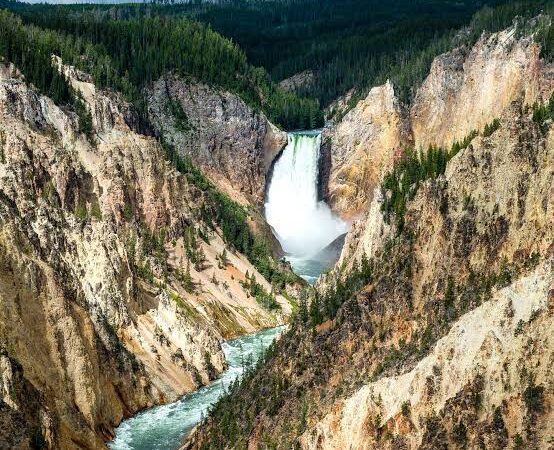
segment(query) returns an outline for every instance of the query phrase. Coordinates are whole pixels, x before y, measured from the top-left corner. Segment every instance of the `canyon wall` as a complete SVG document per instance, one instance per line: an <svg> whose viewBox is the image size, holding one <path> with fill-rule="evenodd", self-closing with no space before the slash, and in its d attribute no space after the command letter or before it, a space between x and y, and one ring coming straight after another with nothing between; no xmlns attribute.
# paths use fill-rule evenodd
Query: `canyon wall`
<svg viewBox="0 0 554 450"><path fill-rule="evenodd" d="M501 116L514 100L520 99L528 106L539 100L547 100L554 86L551 67L547 66L539 59L540 47L531 37L521 36L518 27L514 26L504 31L488 35L484 34L471 49L465 47L457 48L436 58L431 67L429 75L418 90L410 110L410 120L416 148L426 149L429 145L449 146L456 141L460 141L474 130L482 130L486 124Z"/></svg>
<svg viewBox="0 0 554 450"><path fill-rule="evenodd" d="M322 139L324 151L330 154L330 173L328 178L326 199L333 210L345 218L351 218L363 212L371 200L372 190L379 182L383 171L391 168L394 152L410 141L408 122L394 91L393 86L390 82L382 86L372 88L366 98L362 100L335 126L324 130Z"/></svg>
<svg viewBox="0 0 554 450"><path fill-rule="evenodd" d="M320 332L322 340L337 339L342 328L343 350L330 359L360 358L360 373L352 376L359 380L365 372L371 381L358 388L352 380L342 381L353 390L351 394L323 406L326 413L305 431L300 440L303 449L328 449L346 446L371 449L424 448L508 448L521 438L529 448L548 448L552 433L552 361L552 343L554 276L553 246L554 136L550 131L544 138L535 124L521 114L521 104L516 104L501 117L501 127L489 137L477 139L449 163L445 176L422 186L407 213L410 241L403 249L409 256L395 261L400 265L391 274L401 286L383 289L386 278L375 281L350 302L358 304L368 328L362 336L345 332L345 327L364 327L348 314L348 303L328 334ZM370 254L383 264L383 258L394 258L397 253L378 244L380 237L370 236L367 241L378 248ZM326 376L334 384L349 377L333 371ZM496 281L491 291L482 291L488 277L495 273ZM435 344L430 329L442 329ZM363 355L373 361L373 368L364 367ZM455 286L449 299L448 286L450 282ZM389 341L387 351L381 352L383 342Z"/></svg>
<svg viewBox="0 0 554 450"><path fill-rule="evenodd" d="M378 187L385 173L402 153L399 149L409 147L425 150L431 144L449 149L454 142L461 141L473 132L482 132L486 126L506 113L515 102L519 102L524 109L536 102L547 101L554 88L554 67L540 59L540 48L531 37L522 34L516 25L506 30L492 34L484 34L472 48L460 47L437 57L433 62L429 74L417 91L409 112L393 115L399 120L392 120L387 106L396 101L390 87L391 96L373 96L371 109L377 112L377 117L362 118L362 112L368 109L367 103L373 92L383 91L386 86L372 89L369 96L346 115L342 122L328 131L330 152L332 156L329 180L349 180L344 174L373 174L359 178L350 192L357 191L360 201L346 195L349 200L342 203L332 201L333 196L345 190L338 182L329 181L328 194L331 206L342 216L355 218L340 261L349 263L365 254L371 257L378 245L383 245L389 236L387 224L383 223L380 211L382 200ZM365 141L377 143L375 148L367 152L357 153L354 144ZM369 134L366 139L362 131L355 131L349 136L342 131L346 128L364 130ZM357 127L352 127L353 118L357 118ZM385 123L383 127L375 127L376 123ZM391 140L387 136L398 137Z"/></svg>
<svg viewBox="0 0 554 450"><path fill-rule="evenodd" d="M148 101L149 117L157 132L182 155L189 155L220 188L244 204L250 203L259 206L263 205L267 172L274 158L287 143L286 133L281 131L267 120L263 113L255 111L236 95L190 80L169 74L155 82L149 92Z"/></svg>
<svg viewBox="0 0 554 450"><path fill-rule="evenodd" d="M156 138L141 133L138 119L132 107L113 93L97 90L87 75L61 64L59 59L55 61L81 96L90 117L92 131L86 135L79 132L81 119L28 86L14 67L2 66L0 73L0 326L0 422L5 425L0 440L2 448L24 448L45 438L51 449L102 449L122 418L154 404L171 401L216 377L226 367L221 346L222 339L282 323L291 311L289 302L277 295L278 311L268 311L241 285L248 271L269 292L271 287L244 256L227 248L218 230L207 226L201 212L211 207L206 193L171 166Z"/></svg>
<svg viewBox="0 0 554 450"><path fill-rule="evenodd" d="M473 131L481 130L504 112L514 100L521 99L527 106L537 101L547 100L554 87L554 71L539 58L540 48L531 37L522 36L516 26L501 32L483 35L473 47L461 46L434 59L429 74L417 91L408 112L395 95L392 83L376 87L335 125L324 130L324 142L331 156L326 196L330 205L337 213L346 218L358 217L366 212L373 198L373 191L402 148L412 146L418 149L425 149L430 145L450 147L455 141L461 141Z"/></svg>

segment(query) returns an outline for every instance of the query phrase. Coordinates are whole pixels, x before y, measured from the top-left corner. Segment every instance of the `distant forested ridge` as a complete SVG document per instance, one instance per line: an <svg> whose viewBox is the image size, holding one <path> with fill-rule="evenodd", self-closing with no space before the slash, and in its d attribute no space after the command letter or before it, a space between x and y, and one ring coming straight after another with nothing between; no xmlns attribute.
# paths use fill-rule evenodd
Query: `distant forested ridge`
<svg viewBox="0 0 554 450"><path fill-rule="evenodd" d="M142 91L144 86L171 70L238 94L250 105L265 112L272 121L285 129L314 128L323 124L322 108L348 92L353 92L350 107L371 88L391 79L402 102L408 103L427 73L434 57L458 45L471 44L485 31L496 31L507 26L519 15L528 17L550 8L551 0L534 0L510 2L506 0L463 0L455 2L444 0L400 0L393 2L374 0L285 0L279 1L227 0L216 3L197 2L168 4L164 2L118 5L36 5L0 0L0 8L7 8L21 20L20 27L33 27L32 41L61 55L65 61L75 64L92 75L98 85L119 90L141 109L143 105ZM315 80L294 93L287 92L277 86L276 82L308 69L314 72ZM539 37L547 52L553 47L548 30ZM37 35L49 36L41 43Z"/></svg>
<svg viewBox="0 0 554 450"><path fill-rule="evenodd" d="M464 0L456 2L441 0L400 0L393 2L384 2L377 0L291 0L273 1L228 0L215 3L197 2L168 4L164 2L134 5L82 6L59 7L63 14L51 7L36 16L48 27L66 28L67 14L80 17L85 11L121 20L155 16L190 17L207 24L223 35L231 38L243 49L251 63L265 68L276 82L308 69L313 70L317 80L300 91L301 95L318 99L323 107L352 89L358 92L358 97L371 87L382 83L389 78L393 81L402 100L408 102L417 86L426 74L432 60L436 55L464 42L477 39L483 30L495 31L507 25L517 15L538 14L547 2L543 0L512 2L505 0Z"/></svg>
<svg viewBox="0 0 554 450"><path fill-rule="evenodd" d="M141 110L143 105L143 88L170 70L199 81L234 92L255 109L262 110L275 123L286 129L318 127L322 124L322 116L317 100L304 98L283 90L273 83L264 69L255 67L248 62L246 56L239 46L202 23L189 18L163 16L131 18L127 20L115 19L89 8L78 11L71 7L39 5L35 6L12 2L2 2L0 6L8 6L12 13L3 13L0 29L0 55L9 60L23 65L22 70L34 72L30 76L40 89L44 86L40 78L53 78L45 60L51 54L60 55L64 61L75 65L92 75L97 85L120 91ZM43 69L45 74L35 73Z"/></svg>
<svg viewBox="0 0 554 450"><path fill-rule="evenodd" d="M409 102L418 86L426 75L435 56L461 44L473 44L483 31L497 31L506 26L518 15L528 16L540 13L549 1L464 0L460 1L428 0L401 0L386 2L378 0L287 0L271 2L231 0L199 10L195 15L199 20L210 24L216 30L238 42L254 64L264 66L276 82L308 69L316 72L316 81L299 92L304 95L317 98L324 107L353 88L356 92L355 99L366 94L370 88L391 79L402 101ZM177 6L185 11L192 6Z"/></svg>

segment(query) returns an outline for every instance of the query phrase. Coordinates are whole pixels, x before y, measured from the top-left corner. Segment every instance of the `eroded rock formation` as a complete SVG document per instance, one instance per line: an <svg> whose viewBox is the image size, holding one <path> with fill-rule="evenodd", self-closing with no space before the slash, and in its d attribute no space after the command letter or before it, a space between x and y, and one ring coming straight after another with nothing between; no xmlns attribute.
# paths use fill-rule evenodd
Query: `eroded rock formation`
<svg viewBox="0 0 554 450"><path fill-rule="evenodd" d="M259 206L263 204L267 172L273 159L286 144L286 134L269 122L261 112L256 112L237 96L228 92L222 92L206 85L172 75L168 75L155 82L149 94L149 115L158 133L162 134L167 143L174 146L179 153L190 156L195 163L199 165L218 186L239 200Z"/></svg>
<svg viewBox="0 0 554 450"><path fill-rule="evenodd" d="M97 90L86 75L58 62L90 111L93 131L88 138L79 132L79 118L28 86L13 67L2 67L0 74L0 401L0 422L5 425L0 446L27 448L31 439L45 439L51 448L68 449L79 448L102 449L121 419L145 407L172 400L210 381L225 368L221 343L224 338L278 324L291 312L286 299L276 296L283 309L277 314L264 309L240 284L248 270L269 293L270 286L244 256L227 249L217 230L210 230L200 218L206 194L171 167L156 139L141 133L139 122L131 106L114 94Z"/></svg>
<svg viewBox="0 0 554 450"><path fill-rule="evenodd" d="M394 93L393 85L389 82L385 85L373 88L365 99L360 101L336 126L323 130L323 145L331 155L329 179L327 183L327 200L333 210L345 218L352 218L364 211L372 197L372 188L378 184L384 170L391 167L395 150L399 151L402 145L408 143L410 138L407 120L399 102Z"/></svg>
<svg viewBox="0 0 554 450"><path fill-rule="evenodd" d="M472 48L460 47L437 57L433 63L429 74L418 90L408 112L404 111L390 83L372 89L366 98L362 100L337 124L325 130L324 135L332 159L327 190L330 206L343 217L350 218L365 214L373 198L374 190L402 147L410 146L424 150L430 145L450 147L455 141L461 141L473 131L480 131L509 108L513 101L521 100L525 106L548 98L554 87L553 68L539 58L540 48L531 37L523 36L515 26L501 32L483 35Z"/></svg>

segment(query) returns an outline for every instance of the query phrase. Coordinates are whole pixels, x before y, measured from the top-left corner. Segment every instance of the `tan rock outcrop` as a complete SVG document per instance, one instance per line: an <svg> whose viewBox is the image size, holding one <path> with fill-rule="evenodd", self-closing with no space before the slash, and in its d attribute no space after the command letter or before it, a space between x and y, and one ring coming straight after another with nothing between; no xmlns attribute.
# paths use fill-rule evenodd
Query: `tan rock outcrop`
<svg viewBox="0 0 554 450"><path fill-rule="evenodd" d="M436 58L433 63L429 75L418 90L410 112L410 117L416 148L426 148L431 144L448 146L457 140L461 140L473 130L482 130L486 124L501 116L514 100L520 99L528 105L539 99L547 98L553 87L549 72L544 72L544 63L539 59L540 47L531 37L520 37L516 26L501 32L485 35L469 50L465 48L458 48Z"/></svg>
<svg viewBox="0 0 554 450"><path fill-rule="evenodd" d="M460 47L435 58L429 74L416 93L409 115L403 124L411 130L398 136L410 136L410 139L399 139L397 146L413 145L418 149L424 149L433 144L448 148L454 141L460 141L474 131L482 132L485 125L501 117L512 114L510 110L516 101L523 109L537 101L546 101L554 89L554 67L540 59L540 48L530 36L522 36L517 25L506 30L492 34L484 34L472 48ZM339 264L359 260L364 252L370 257L390 236L387 225L383 221L380 211L381 201L376 187L394 160L393 153L385 149L392 148L385 138L383 146L383 128L375 127L374 122L381 123L389 118L388 108L379 108L383 101L382 97L374 97L372 101L379 118L363 117L361 112L368 108L368 99L359 103L335 128L330 132L332 161L330 180L340 179L342 173L357 173L358 168L363 166L364 154L356 151L355 143L364 140L357 137L358 133L343 136L344 141L341 145L340 130L346 127L353 129L351 117L358 117L358 128L364 128L368 134L366 142L377 142L376 155L382 154L381 159L367 161L372 166L366 173L372 173L371 182L361 178L353 189L344 191L349 192L358 188L361 201L357 203L344 201L344 205L358 204L359 217L353 221ZM341 214L346 206L341 207L340 202L332 202L333 183L329 182L330 205ZM394 128L384 128L386 136L396 133Z"/></svg>
<svg viewBox="0 0 554 450"><path fill-rule="evenodd" d="M360 101L337 125L323 132L324 151L331 152L331 169L327 189L327 200L333 210L345 218L351 218L365 211L371 201L374 188L378 185L383 171L391 167L395 152L410 139L407 124L391 83L387 81L385 85L373 88L365 99Z"/></svg>
<svg viewBox="0 0 554 450"><path fill-rule="evenodd" d="M332 450L339 448L372 449L396 449L401 444L406 449L426 448L429 417L439 417L446 430L458 422L454 413L455 406L462 407L464 415L473 414L475 424L493 419L497 407L504 404L503 410L520 411L505 421L506 430L497 429L497 439L505 433L506 443L518 433L523 434L530 412L520 414L527 409L523 398L530 381L524 370L532 371L534 384L550 392L554 386L554 314L548 303L548 292L554 288L554 261L549 260L531 274L496 292L492 299L462 317L453 324L448 334L438 341L430 355L421 360L412 370L397 376L385 377L364 386L348 398L340 401L330 413L304 433L300 440L303 449ZM547 405L546 415L541 416L535 441L537 448L547 448L553 430L554 411ZM464 405L464 394L469 386L480 386L480 405L474 414L471 403ZM464 448L477 448L478 444L476 440L466 441ZM388 440L382 436L389 432ZM399 427L402 420L407 423Z"/></svg>
<svg viewBox="0 0 554 450"><path fill-rule="evenodd" d="M310 86L314 84L316 77L316 73L312 70L305 70L295 74L290 77L283 80L278 83L280 87L287 91L294 92L309 88Z"/></svg>

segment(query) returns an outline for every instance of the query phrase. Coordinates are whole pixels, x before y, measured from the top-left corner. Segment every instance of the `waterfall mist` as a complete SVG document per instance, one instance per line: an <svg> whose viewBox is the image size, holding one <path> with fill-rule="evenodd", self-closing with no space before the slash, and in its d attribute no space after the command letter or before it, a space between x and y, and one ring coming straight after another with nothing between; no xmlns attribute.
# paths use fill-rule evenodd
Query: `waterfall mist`
<svg viewBox="0 0 554 450"><path fill-rule="evenodd" d="M346 223L333 214L326 203L318 200L318 189L319 159L321 137L320 133L312 132L303 133L288 133L288 143L282 154L275 164L266 200L265 208L266 220L273 228L284 250L293 258L310 258L347 230Z"/></svg>

